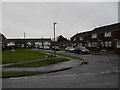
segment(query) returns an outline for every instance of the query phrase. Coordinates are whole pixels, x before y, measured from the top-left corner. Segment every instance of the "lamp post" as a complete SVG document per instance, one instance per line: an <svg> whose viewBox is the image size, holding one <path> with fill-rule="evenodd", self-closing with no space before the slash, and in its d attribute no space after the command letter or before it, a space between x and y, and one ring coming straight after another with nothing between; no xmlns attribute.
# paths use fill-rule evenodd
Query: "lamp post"
<svg viewBox="0 0 120 90"><path fill-rule="evenodd" d="M53 23L54 29L54 56L56 56L55 44L55 25L58 23L54 22L56 23Z"/></svg>

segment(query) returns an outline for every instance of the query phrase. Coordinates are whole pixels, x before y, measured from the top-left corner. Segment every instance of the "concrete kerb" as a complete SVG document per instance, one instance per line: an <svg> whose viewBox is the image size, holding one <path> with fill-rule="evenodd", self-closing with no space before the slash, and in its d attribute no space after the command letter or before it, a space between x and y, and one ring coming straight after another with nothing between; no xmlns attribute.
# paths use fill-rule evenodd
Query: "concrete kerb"
<svg viewBox="0 0 120 90"><path fill-rule="evenodd" d="M70 64L71 63L73 62L72 60L66 62L61 62L56 65L56 64L54 65L54 64L53 65L45 66L44 67L38 67L36 69L38 69L38 72L41 72L41 74L46 74L46 73L53 73L53 72L64 71L64 70L67 70L79 65L81 65L81 63L74 62L73 64ZM31 75L37 75L37 74L30 74L30 75L7 76L7 77L3 77L3 78L10 78L10 77L22 77L22 76L31 76ZM20 71L20 68L18 68L18 70L15 70L13 69L13 70L10 70L10 68L7 69L7 68L3 68L3 70L2 71ZM43 69L43 70L42 69L41 70L39 68L43 68L46 67L49 68L49 70L45 70ZM57 69L53 69L54 68L54 66L56 67L58 65L58 66L62 64L63 66L60 67L57 67ZM29 72L29 70L31 71L32 70L32 68L27 70ZM69 65L67 66L67 63L71 65ZM53 67L53 68L49 68L49 67ZM25 68L26 70L27 68ZM34 70L37 71L37 70ZM24 68L23 69L24 70ZM55 65L56 65L56 66ZM66 66L65 65L66 65ZM9 69L9 70L8 70Z"/></svg>
<svg viewBox="0 0 120 90"><path fill-rule="evenodd" d="M74 67L66 67L68 68L64 68L56 70L48 71L44 72L40 72L40 74L44 74L56 72L60 71L64 71L72 68ZM40 75L38 73L36 74L31 74L25 75L21 75L13 76L15 75L11 76L7 76L1 78L5 78L18 77L30 76L35 75Z"/></svg>
<svg viewBox="0 0 120 90"><path fill-rule="evenodd" d="M59 56L57 55L57 57L60 57L60 58L67 58L70 59L70 61L62 62L56 64L50 65L49 66L46 66L48 68L48 70L46 69L46 70L43 69L43 70L42 69L40 70L39 68L40 68L40 67L37 67L39 70L35 70L36 71L42 72L44 75L45 73L52 73L52 72L64 71L64 70L67 70L72 68L76 66L82 65L84 62L83 61L77 60L76 59L71 59L72 58L64 57L64 56ZM18 69L18 70L16 70L14 68L10 70L10 68L3 68L3 70L2 71L22 71L20 70L21 68ZM39 60L30 60L31 61L19 62L19 63L17 63L18 65L19 63L26 63L27 62L39 61ZM18 76L10 76L10 77L19 77L19 76L30 76L30 75L18 75ZM57 69L53 69L55 66ZM29 69L28 72L32 70L32 67L31 70ZM41 59L41 60L46 60L46 59ZM11 64L16 64L16 63L11 63ZM9 76L4 78L9 78ZM10 64L6 64L6 65L10 65ZM49 67L52 67L52 68L49 68ZM27 69L26 67L25 69ZM33 75L35 75L34 73ZM23 70L23 71L25 71ZM67 66L68 65L68 66ZM61 67L60 67L61 66ZM42 67L41 67L42 68ZM23 68L24 69L24 68ZM26 70L27 71L27 70Z"/></svg>

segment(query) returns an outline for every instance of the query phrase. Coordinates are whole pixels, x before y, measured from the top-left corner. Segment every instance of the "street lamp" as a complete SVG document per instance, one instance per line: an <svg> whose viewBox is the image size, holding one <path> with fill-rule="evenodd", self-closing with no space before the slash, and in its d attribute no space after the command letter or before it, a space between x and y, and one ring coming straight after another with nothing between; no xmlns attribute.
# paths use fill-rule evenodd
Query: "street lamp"
<svg viewBox="0 0 120 90"><path fill-rule="evenodd" d="M54 22L56 23L53 23L54 29L54 56L56 56L55 44L55 25L58 23Z"/></svg>

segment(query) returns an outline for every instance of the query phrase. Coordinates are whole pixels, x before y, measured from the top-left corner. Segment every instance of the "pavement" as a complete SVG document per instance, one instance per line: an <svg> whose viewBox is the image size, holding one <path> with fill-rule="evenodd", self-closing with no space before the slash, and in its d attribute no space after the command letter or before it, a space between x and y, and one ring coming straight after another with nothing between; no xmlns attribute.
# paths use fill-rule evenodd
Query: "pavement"
<svg viewBox="0 0 120 90"><path fill-rule="evenodd" d="M9 67L3 67L2 70L3 71L37 71L45 73L54 72L65 70L70 69L79 65L81 65L82 61L74 59L69 58L67 58L71 60L69 61L61 62L54 64L52 64L47 66L37 67L29 67L31 68L27 67L21 67L23 68L19 67L21 68ZM2 66L12 65L13 64L26 63L26 62L18 62L20 63L15 63L5 64ZM58 56L56 57L61 58L66 58L68 57ZM31 62L32 61L33 63L34 60L28 61L27 62ZM36 60L34 61L38 61L40 60Z"/></svg>

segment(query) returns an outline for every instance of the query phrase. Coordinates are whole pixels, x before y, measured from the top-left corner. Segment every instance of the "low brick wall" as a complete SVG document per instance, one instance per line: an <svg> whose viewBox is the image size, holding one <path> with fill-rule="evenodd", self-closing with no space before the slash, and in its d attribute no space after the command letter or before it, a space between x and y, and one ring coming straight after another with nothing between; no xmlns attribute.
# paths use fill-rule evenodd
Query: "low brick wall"
<svg viewBox="0 0 120 90"><path fill-rule="evenodd" d="M120 54L120 48L115 48L117 49L114 49L116 53Z"/></svg>

